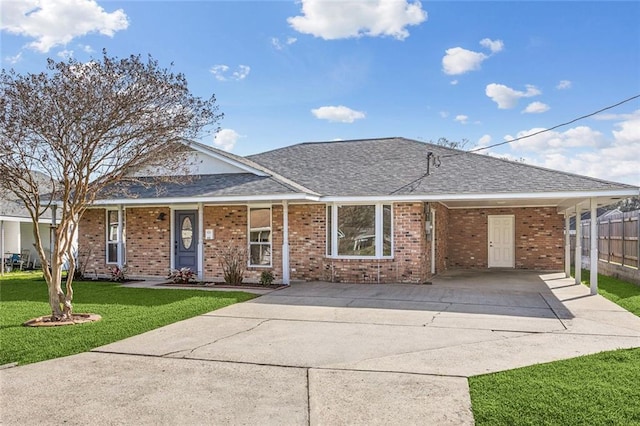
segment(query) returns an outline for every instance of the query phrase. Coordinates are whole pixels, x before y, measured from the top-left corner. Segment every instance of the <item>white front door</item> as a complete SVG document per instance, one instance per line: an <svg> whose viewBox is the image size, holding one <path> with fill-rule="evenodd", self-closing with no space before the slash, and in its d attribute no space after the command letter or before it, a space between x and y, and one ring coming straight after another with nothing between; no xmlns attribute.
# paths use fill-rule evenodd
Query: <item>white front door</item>
<svg viewBox="0 0 640 426"><path fill-rule="evenodd" d="M490 215L488 218L488 267L505 267L512 268L515 266L514 261L514 247L515 243L514 236L514 216L510 215Z"/></svg>

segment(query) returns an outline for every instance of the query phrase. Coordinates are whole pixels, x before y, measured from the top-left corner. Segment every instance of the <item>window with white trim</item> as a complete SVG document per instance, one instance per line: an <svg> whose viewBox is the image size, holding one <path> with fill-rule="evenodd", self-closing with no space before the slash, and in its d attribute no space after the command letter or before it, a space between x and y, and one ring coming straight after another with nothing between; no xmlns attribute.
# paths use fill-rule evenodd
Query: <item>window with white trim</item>
<svg viewBox="0 0 640 426"><path fill-rule="evenodd" d="M126 262L125 255L126 251L124 245L125 238L124 223L125 223L124 210L122 212L122 220L119 220L120 210L106 210L106 221L107 225L106 230L106 254L105 258L107 264L120 264L124 265ZM123 244L122 253L123 258L119 263L118 254L118 246L120 242L119 238L122 234L122 246ZM122 232L120 232L120 222L122 225Z"/></svg>
<svg viewBox="0 0 640 426"><path fill-rule="evenodd" d="M249 266L262 266L266 267L271 266L272 240L271 211L271 207L249 207L249 218L248 222L249 232Z"/></svg>
<svg viewBox="0 0 640 426"><path fill-rule="evenodd" d="M392 257L392 206L388 204L367 204L339 205L327 205L327 255L331 257L380 258L387 258Z"/></svg>

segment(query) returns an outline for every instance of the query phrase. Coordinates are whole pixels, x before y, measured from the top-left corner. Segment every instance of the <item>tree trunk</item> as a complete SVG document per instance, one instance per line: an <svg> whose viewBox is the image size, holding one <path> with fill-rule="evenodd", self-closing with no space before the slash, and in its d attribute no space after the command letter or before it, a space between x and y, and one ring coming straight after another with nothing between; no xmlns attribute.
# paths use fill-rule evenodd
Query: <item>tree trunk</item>
<svg viewBox="0 0 640 426"><path fill-rule="evenodd" d="M72 291L67 298L62 290L62 264L58 261L53 261L51 267L50 280L47 282L49 291L49 301L52 313L51 316L52 321L63 321L71 318L72 314L72 306L71 302L72 296Z"/></svg>

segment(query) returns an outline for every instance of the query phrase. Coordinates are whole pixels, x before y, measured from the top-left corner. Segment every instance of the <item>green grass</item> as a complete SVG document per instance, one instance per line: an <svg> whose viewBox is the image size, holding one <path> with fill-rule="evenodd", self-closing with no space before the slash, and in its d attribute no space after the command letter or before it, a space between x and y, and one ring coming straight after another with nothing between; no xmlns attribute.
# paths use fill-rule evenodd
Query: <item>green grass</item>
<svg viewBox="0 0 640 426"><path fill-rule="evenodd" d="M125 338L236 303L252 299L255 295L239 292L218 292L197 290L126 288L113 283L95 282L74 282L74 313L96 313L103 317L98 322L59 327L23 327L22 323L32 318L50 314L47 289L41 273L9 273L0 279L0 365L14 362L26 364L83 352Z"/></svg>
<svg viewBox="0 0 640 426"><path fill-rule="evenodd" d="M602 353L470 378L469 383L474 417L477 425L640 425L640 348ZM640 317L640 287L614 278L598 275L600 294ZM583 283L589 283L589 271L582 270Z"/></svg>

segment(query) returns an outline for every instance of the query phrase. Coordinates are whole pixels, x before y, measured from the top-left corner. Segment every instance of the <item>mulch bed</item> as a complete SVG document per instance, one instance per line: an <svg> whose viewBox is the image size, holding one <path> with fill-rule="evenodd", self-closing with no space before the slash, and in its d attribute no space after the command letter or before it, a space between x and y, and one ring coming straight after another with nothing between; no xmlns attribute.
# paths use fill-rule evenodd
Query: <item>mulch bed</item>
<svg viewBox="0 0 640 426"><path fill-rule="evenodd" d="M34 327L50 327L72 325L90 322L94 322L103 319L100 315L96 314L84 313L73 313L72 318L64 321L52 321L50 315L40 317L29 320L22 324L25 326Z"/></svg>

